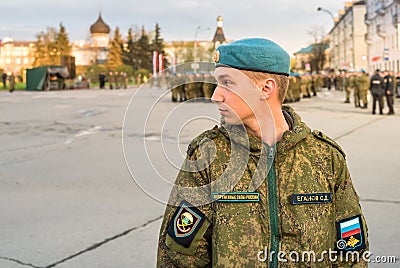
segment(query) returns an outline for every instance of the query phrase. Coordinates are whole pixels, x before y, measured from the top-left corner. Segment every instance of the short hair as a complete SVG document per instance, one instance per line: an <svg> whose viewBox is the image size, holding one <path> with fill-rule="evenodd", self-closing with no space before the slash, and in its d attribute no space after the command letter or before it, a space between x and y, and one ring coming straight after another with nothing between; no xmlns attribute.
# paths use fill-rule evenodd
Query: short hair
<svg viewBox="0 0 400 268"><path fill-rule="evenodd" d="M278 99L282 105L285 98L288 88L289 83L289 79L287 75L279 74L274 74L263 72L254 71L246 70L239 70L243 73L252 81L256 83L257 82L261 80L270 79L272 79L271 78L275 80L278 88Z"/></svg>

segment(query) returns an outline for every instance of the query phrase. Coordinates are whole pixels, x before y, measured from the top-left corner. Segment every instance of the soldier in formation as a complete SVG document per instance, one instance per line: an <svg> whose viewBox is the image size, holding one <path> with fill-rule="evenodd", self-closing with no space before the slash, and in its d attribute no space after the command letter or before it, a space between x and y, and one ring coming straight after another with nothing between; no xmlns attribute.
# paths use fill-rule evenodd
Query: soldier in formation
<svg viewBox="0 0 400 268"><path fill-rule="evenodd" d="M110 71L108 75L108 78L107 79L109 84L109 88L110 90L114 89L114 85L115 81L114 76L112 71Z"/></svg>
<svg viewBox="0 0 400 268"><path fill-rule="evenodd" d="M342 75L343 77L343 88L344 90L346 95L344 103L350 103L351 88L350 85L350 76L345 70Z"/></svg>
<svg viewBox="0 0 400 268"><path fill-rule="evenodd" d="M359 105L360 108L364 109L368 108L368 97L369 83L369 79L368 75L365 71L361 71L359 76L357 76L356 81L355 83L359 91L360 104Z"/></svg>
<svg viewBox="0 0 400 268"><path fill-rule="evenodd" d="M171 96L173 102L182 102L188 100L198 100L203 99L210 100L216 86L216 82L214 77L209 74L185 74L179 73L171 76L167 79L168 87L171 88Z"/></svg>

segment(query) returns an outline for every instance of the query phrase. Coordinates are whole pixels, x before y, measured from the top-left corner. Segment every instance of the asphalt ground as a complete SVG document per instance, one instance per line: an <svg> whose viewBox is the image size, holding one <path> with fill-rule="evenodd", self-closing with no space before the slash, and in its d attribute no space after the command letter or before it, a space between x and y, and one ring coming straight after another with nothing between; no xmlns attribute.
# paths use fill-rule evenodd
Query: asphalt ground
<svg viewBox="0 0 400 268"><path fill-rule="evenodd" d="M196 102L180 105L171 102L168 94L158 100L151 111L150 107L163 91L159 89L145 88L144 94L136 94L125 117L127 107L137 88L125 90L80 90L49 92L0 91L0 267L155 267L158 234L165 205L156 199L166 199L170 189L162 186L160 177L172 182L178 170L172 166L179 166L189 141L203 130L213 127L218 114L215 104L204 102ZM400 115L400 99L395 99L395 116L371 115L371 109L356 109L353 104L343 104L344 92L323 90L315 97L291 104L311 128L321 130L339 143L346 152L348 164L368 225L370 246L373 256L396 256L396 264L371 263L370 267L400 267L400 234L399 230L400 214ZM166 164L161 145L172 150L173 165ZM203 114L210 116L191 121L187 118ZM139 122L144 118L148 118L145 128ZM177 127L181 129L178 139L174 138ZM124 125L127 131L122 143L122 130ZM158 171L152 174L149 170L150 166Z"/></svg>

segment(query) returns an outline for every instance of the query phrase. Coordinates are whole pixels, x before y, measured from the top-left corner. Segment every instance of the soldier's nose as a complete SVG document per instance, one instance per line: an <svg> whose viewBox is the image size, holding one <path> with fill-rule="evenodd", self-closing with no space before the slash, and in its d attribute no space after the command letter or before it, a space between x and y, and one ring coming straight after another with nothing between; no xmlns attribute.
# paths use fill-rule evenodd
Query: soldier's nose
<svg viewBox="0 0 400 268"><path fill-rule="evenodd" d="M211 101L215 103L223 102L224 98L223 97L220 93L220 86L218 85L215 89L215 90L212 96L211 97Z"/></svg>

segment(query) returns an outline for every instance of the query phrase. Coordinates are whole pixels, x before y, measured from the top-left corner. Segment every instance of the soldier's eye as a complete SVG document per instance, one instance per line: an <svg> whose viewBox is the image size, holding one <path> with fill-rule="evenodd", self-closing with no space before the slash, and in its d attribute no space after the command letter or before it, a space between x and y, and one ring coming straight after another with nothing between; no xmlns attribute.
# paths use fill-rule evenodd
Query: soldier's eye
<svg viewBox="0 0 400 268"><path fill-rule="evenodd" d="M227 87L233 84L231 81L227 80L226 79L223 83L223 85Z"/></svg>

